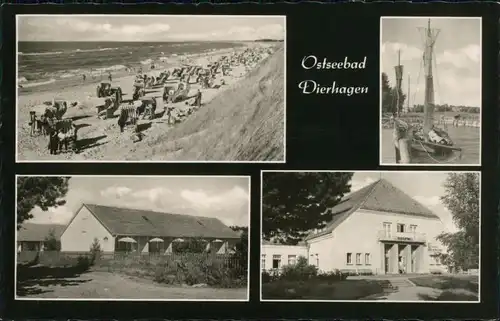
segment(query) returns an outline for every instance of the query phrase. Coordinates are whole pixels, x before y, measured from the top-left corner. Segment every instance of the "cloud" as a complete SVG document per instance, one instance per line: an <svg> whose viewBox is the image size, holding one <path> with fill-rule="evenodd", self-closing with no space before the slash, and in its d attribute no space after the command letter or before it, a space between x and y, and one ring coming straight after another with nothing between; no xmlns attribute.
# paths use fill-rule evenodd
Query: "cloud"
<svg viewBox="0 0 500 321"><path fill-rule="evenodd" d="M124 186L112 186L105 189L100 192L101 196L105 197L106 198L113 198L118 199L122 198L126 195L130 194L133 190L129 188Z"/></svg>
<svg viewBox="0 0 500 321"><path fill-rule="evenodd" d="M479 45L472 44L462 48L454 50L447 50L437 55L436 59L439 64L445 63L449 63L458 68L463 68L471 65L475 65L480 63L481 55L481 50Z"/></svg>
<svg viewBox="0 0 500 321"><path fill-rule="evenodd" d="M130 188L122 186L112 186L100 191L102 197L106 198L105 203L108 205L153 210L163 212L202 216L219 218L227 225L248 225L249 212L248 208L249 204L249 193L237 185L231 189L215 194L210 194L203 190L193 190L185 189L180 191L179 194L173 192L169 189L161 186L144 189L134 190Z"/></svg>
<svg viewBox="0 0 500 321"><path fill-rule="evenodd" d="M452 215L446 207L442 203L439 196L424 196L418 195L412 197L418 202L430 209L433 213L437 214L443 223L447 232L454 232L458 231L458 227L454 224Z"/></svg>
<svg viewBox="0 0 500 321"><path fill-rule="evenodd" d="M434 207L438 205L441 205L441 202L439 196L414 196L413 198L423 205L430 207Z"/></svg>
<svg viewBox="0 0 500 321"><path fill-rule="evenodd" d="M67 206L60 206L53 208L51 208L47 211L43 211L38 207L33 210L32 215L33 213L33 218L29 220L30 223L41 224L67 224L73 216L74 212Z"/></svg>
<svg viewBox="0 0 500 321"><path fill-rule="evenodd" d="M204 209L211 208L238 206L243 202L248 202L248 198L249 196L247 192L239 186L232 187L232 189L222 193L221 194L209 195L205 192L201 190L182 190L180 194L182 198L183 198L189 202L195 207Z"/></svg>
<svg viewBox="0 0 500 321"><path fill-rule="evenodd" d="M245 26L241 26L233 27L227 30L220 30L203 33L188 33L172 34L168 37L172 39L185 40L235 40L248 41L267 38L272 39L283 40L285 35L284 25L278 24L269 24L256 28Z"/></svg>
<svg viewBox="0 0 500 321"><path fill-rule="evenodd" d="M375 182L376 180L370 177L367 177L363 180L357 180L353 179L351 182L351 192L357 191L358 190Z"/></svg>
<svg viewBox="0 0 500 321"><path fill-rule="evenodd" d="M56 19L56 24L67 29L82 33L91 32L104 32L119 35L123 35L154 34L162 32L166 32L170 30L170 26L167 24L158 23L142 25L132 24L128 24L117 26L107 23L94 23L87 21L70 18L63 18L59 19Z"/></svg>
<svg viewBox="0 0 500 321"><path fill-rule="evenodd" d="M146 198L153 202L155 202L159 199L165 196L170 195L173 193L168 189L163 187L156 187L154 188L136 191L131 195L137 198Z"/></svg>
<svg viewBox="0 0 500 321"><path fill-rule="evenodd" d="M417 59L422 59L423 55L423 51L419 48L414 46L410 46L406 44L402 43L392 42L386 42L382 44L381 52L385 55L397 56L400 50L401 57L401 61L409 61ZM394 60L395 62L398 60Z"/></svg>

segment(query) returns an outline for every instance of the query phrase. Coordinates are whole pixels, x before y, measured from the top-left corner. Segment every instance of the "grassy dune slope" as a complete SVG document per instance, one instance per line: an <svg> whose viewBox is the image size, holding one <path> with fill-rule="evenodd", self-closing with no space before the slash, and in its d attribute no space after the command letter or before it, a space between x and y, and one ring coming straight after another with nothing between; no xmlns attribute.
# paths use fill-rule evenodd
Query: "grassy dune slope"
<svg viewBox="0 0 500 321"><path fill-rule="evenodd" d="M223 92L182 123L147 144L155 158L182 160L208 160L215 161L219 160L236 161L284 161L284 50L282 46L271 56L261 63L259 67L249 73L246 77Z"/></svg>

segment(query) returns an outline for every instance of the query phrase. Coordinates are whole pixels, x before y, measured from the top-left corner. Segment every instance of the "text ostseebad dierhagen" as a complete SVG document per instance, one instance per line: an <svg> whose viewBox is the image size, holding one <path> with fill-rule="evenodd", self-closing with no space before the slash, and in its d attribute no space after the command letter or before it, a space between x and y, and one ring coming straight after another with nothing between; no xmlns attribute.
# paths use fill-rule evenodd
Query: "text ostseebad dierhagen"
<svg viewBox="0 0 500 321"><path fill-rule="evenodd" d="M297 85L303 94L333 94L351 96L357 94L364 94L368 93L368 87L364 86L360 87L352 86L341 86L334 80L331 85L327 86L322 85L313 80L303 80ZM367 57L364 57L362 61L349 61L349 57L345 56L343 61L329 62L325 57L321 60L313 55L303 57L301 65L304 70L348 70L365 69L366 65Z"/></svg>

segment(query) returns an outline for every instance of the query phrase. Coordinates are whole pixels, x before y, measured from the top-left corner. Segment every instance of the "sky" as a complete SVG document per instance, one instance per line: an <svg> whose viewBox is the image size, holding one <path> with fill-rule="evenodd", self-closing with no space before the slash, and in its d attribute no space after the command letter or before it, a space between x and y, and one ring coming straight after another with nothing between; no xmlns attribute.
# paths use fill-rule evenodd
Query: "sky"
<svg viewBox="0 0 500 321"><path fill-rule="evenodd" d="M445 191L443 185L448 175L446 172L355 172L351 181L351 193L382 178L386 180L429 209L439 217L443 223L447 232L455 232L459 230L453 222L451 214L439 199L443 196Z"/></svg>
<svg viewBox="0 0 500 321"><path fill-rule="evenodd" d="M431 18L431 28L440 29L435 45L435 55L436 64L433 68L434 72L435 101L437 104L462 105L481 108L481 20L476 18L462 18L458 19L442 18ZM410 76L410 105L423 104L424 96L424 74L422 65L424 44L423 30L417 28L427 28L428 18L382 18L381 43L381 68L389 77L392 87L395 83L395 73L394 68L398 61L398 50L401 50L401 63L404 67L404 71L402 87L405 95L408 91L408 76Z"/></svg>
<svg viewBox="0 0 500 321"><path fill-rule="evenodd" d="M30 223L49 224L67 224L83 202L104 205L153 210L171 213L203 216L218 218L228 226L248 226L250 212L249 207L249 177L168 177L143 177L139 176L125 177L73 176L69 181L69 191L64 199L67 201L66 205L50 209L46 213L37 207L32 212L34 218L29 220Z"/></svg>
<svg viewBox="0 0 500 321"><path fill-rule="evenodd" d="M45 16L19 16L18 27L18 41L147 41L151 42L160 41L186 41L203 40L218 41L233 40L248 41L265 38L283 40L285 36L285 18L276 16L217 16L207 15L203 16L147 15L105 15L97 16L75 15L49 15Z"/></svg>

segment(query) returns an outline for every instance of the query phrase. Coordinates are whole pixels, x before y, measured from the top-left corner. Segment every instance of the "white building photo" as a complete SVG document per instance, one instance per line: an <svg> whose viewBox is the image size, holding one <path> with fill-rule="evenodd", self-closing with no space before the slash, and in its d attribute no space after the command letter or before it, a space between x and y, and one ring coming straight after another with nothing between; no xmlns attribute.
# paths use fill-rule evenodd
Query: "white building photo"
<svg viewBox="0 0 500 321"><path fill-rule="evenodd" d="M429 209L383 178L344 197L340 203L332 208L333 218L324 228L312 231L299 246L282 245L262 242L262 270L281 269L285 265L295 261L298 256L306 256L309 264L317 266L320 271L343 270L347 272L361 272L369 270L374 274L429 273L437 270L442 272L446 271L446 267L439 263L434 256L445 248L435 239L446 228L440 218Z"/></svg>

